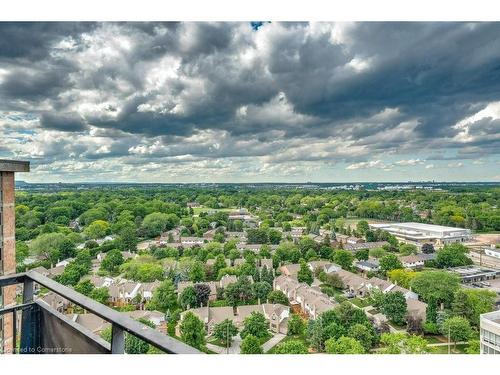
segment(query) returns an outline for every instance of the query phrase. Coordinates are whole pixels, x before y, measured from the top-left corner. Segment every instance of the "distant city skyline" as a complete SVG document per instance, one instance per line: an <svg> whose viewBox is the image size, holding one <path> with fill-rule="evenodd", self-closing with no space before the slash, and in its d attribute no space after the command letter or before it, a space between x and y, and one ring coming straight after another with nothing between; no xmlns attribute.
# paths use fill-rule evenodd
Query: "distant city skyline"
<svg viewBox="0 0 500 375"><path fill-rule="evenodd" d="M224 182L313 182L500 181L500 23L427 22L423 23L283 23L279 22L245 23L5 23L0 24L0 159L30 160L32 173L17 177L28 182Z"/></svg>

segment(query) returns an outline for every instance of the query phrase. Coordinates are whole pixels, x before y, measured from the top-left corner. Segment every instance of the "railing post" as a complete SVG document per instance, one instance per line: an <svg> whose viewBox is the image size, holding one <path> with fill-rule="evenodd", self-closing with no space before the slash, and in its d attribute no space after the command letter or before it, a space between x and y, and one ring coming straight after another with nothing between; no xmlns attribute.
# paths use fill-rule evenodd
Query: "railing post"
<svg viewBox="0 0 500 375"><path fill-rule="evenodd" d="M22 311L21 320L21 332L20 353L30 354L37 344L38 340L38 331L36 327L34 306L30 307ZM23 284L23 303L32 303L34 299L33 297L34 293L34 281L26 277Z"/></svg>
<svg viewBox="0 0 500 375"><path fill-rule="evenodd" d="M34 284L33 280L26 278L24 282L23 291L23 303L29 303L33 302L34 288Z"/></svg>
<svg viewBox="0 0 500 375"><path fill-rule="evenodd" d="M125 350L125 345L124 330L120 327L115 324L112 324L112 330L111 349L111 353L114 354L124 354Z"/></svg>

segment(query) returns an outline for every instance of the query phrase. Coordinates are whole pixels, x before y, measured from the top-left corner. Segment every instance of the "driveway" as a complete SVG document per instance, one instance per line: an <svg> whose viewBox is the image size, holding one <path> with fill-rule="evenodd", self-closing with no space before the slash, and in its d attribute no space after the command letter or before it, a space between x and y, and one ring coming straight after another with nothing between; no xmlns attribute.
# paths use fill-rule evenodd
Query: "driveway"
<svg viewBox="0 0 500 375"><path fill-rule="evenodd" d="M262 345L263 351L265 353L282 341L286 336L286 335L280 333L276 333L274 336Z"/></svg>

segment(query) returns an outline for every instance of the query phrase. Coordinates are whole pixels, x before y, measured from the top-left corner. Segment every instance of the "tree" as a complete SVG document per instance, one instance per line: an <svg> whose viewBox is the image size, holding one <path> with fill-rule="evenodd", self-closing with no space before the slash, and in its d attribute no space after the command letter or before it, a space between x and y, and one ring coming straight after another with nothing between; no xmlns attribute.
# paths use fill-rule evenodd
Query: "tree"
<svg viewBox="0 0 500 375"><path fill-rule="evenodd" d="M475 289L459 289L455 294L453 303L452 304L452 311L454 315L465 317L473 326L479 326L479 316L484 313L489 312L494 310L496 296L495 292L489 290Z"/></svg>
<svg viewBox="0 0 500 375"><path fill-rule="evenodd" d="M197 301L197 297L196 292L193 286L187 286L181 293L179 297L179 303L184 310L186 310L190 308L198 307Z"/></svg>
<svg viewBox="0 0 500 375"><path fill-rule="evenodd" d="M333 257L333 261L344 269L348 270L352 268L352 263L354 259L354 258L351 252L346 250L336 250L334 253Z"/></svg>
<svg viewBox="0 0 500 375"><path fill-rule="evenodd" d="M288 321L288 329L287 334L290 335L303 335L305 331L306 327L306 323L305 322L300 316L296 314L292 314Z"/></svg>
<svg viewBox="0 0 500 375"><path fill-rule="evenodd" d="M230 305L234 307L238 305L241 302L246 302L255 298L254 292L249 278L246 276L242 276L238 278L237 283L230 284L225 288L224 293L225 298Z"/></svg>
<svg viewBox="0 0 500 375"><path fill-rule="evenodd" d="M215 325L214 328L213 336L218 340L225 346L230 346L233 338L238 332L238 330L231 320L225 318L225 320Z"/></svg>
<svg viewBox="0 0 500 375"><path fill-rule="evenodd" d="M274 229L270 229L268 233L269 241L272 244L279 244L281 240L282 236L282 232Z"/></svg>
<svg viewBox="0 0 500 375"><path fill-rule="evenodd" d="M258 312L253 312L245 318L244 323L244 327L240 335L244 339L246 336L251 335L260 338L266 337L268 334L268 323L265 318L264 315Z"/></svg>
<svg viewBox="0 0 500 375"><path fill-rule="evenodd" d="M242 341L240 348L240 353L243 354L263 354L263 351L258 338L250 334L249 333Z"/></svg>
<svg viewBox="0 0 500 375"><path fill-rule="evenodd" d="M357 323L349 328L347 336L356 339L363 347L367 353L373 345L377 342L377 334L374 328L369 324L361 324Z"/></svg>
<svg viewBox="0 0 500 375"><path fill-rule="evenodd" d="M131 222L129 224L121 229L118 238L120 246L120 249L124 251L135 252L137 251L137 245L138 241L137 236L135 225Z"/></svg>
<svg viewBox="0 0 500 375"><path fill-rule="evenodd" d="M200 350L204 347L205 343L205 333L206 335L204 324L200 319L191 312L187 312L181 322L180 326L181 340L187 344Z"/></svg>
<svg viewBox="0 0 500 375"><path fill-rule="evenodd" d="M410 283L412 290L420 296L424 302L435 305L436 306L443 302L449 308L454 297L454 293L460 288L460 279L457 275L444 271L423 271L417 273Z"/></svg>
<svg viewBox="0 0 500 375"><path fill-rule="evenodd" d="M277 345L276 349L274 350L274 354L308 354L308 348L304 343L303 341L299 340L290 340L281 343Z"/></svg>
<svg viewBox="0 0 500 375"><path fill-rule="evenodd" d="M404 244L406 243L399 245L399 251L401 255L408 255L417 254L417 248L415 245L411 244Z"/></svg>
<svg viewBox="0 0 500 375"><path fill-rule="evenodd" d="M394 283L404 288L409 288L411 280L415 277L417 273L415 271L403 269L395 269L388 272L387 273L388 278Z"/></svg>
<svg viewBox="0 0 500 375"><path fill-rule="evenodd" d="M258 229L248 229L247 232L247 243L252 244L264 244L269 242L269 238L267 229L262 229L256 228Z"/></svg>
<svg viewBox="0 0 500 375"><path fill-rule="evenodd" d="M386 273L395 269L402 269L403 267L401 262L396 255L392 254L387 254L381 258L379 262L380 268L384 273Z"/></svg>
<svg viewBox="0 0 500 375"><path fill-rule="evenodd" d="M91 223L84 231L85 236L91 239L97 239L102 238L106 236L110 230L110 227L108 222L104 220L96 220Z"/></svg>
<svg viewBox="0 0 500 375"><path fill-rule="evenodd" d="M208 304L209 297L211 292L210 286L207 284L202 283L198 283L194 285L194 289L196 297L196 300L197 306L207 306Z"/></svg>
<svg viewBox="0 0 500 375"><path fill-rule="evenodd" d="M422 354L426 353L426 349L428 342L423 338L419 336L414 335L410 335L400 332L395 333L383 333L380 340L381 344L384 348L379 352L382 354Z"/></svg>
<svg viewBox="0 0 500 375"><path fill-rule="evenodd" d="M325 274L322 281L329 286L339 290L344 288L344 284L342 280L338 274L336 273L328 273L330 274Z"/></svg>
<svg viewBox="0 0 500 375"><path fill-rule="evenodd" d="M78 292L86 296L89 296L94 289L94 285L89 281L91 280L84 280L86 281L82 281L77 284L74 289Z"/></svg>
<svg viewBox="0 0 500 375"><path fill-rule="evenodd" d="M466 354L479 354L480 352L480 341L478 340L471 340L470 339L469 344L465 350Z"/></svg>
<svg viewBox="0 0 500 375"><path fill-rule="evenodd" d="M327 353L332 354L364 354L365 350L363 346L360 342L353 338L343 336L338 339L331 338L325 341L325 349Z"/></svg>
<svg viewBox="0 0 500 375"><path fill-rule="evenodd" d="M61 233L44 233L35 238L29 245L30 252L34 255L50 261L51 265L57 263L60 259L62 249L65 243L66 239L65 235Z"/></svg>
<svg viewBox="0 0 500 375"><path fill-rule="evenodd" d="M444 321L441 328L441 332L445 337L449 337L454 343L454 347L456 347L456 343L460 341L467 341L471 337L472 331L470 324L468 320L464 318L459 316L449 318Z"/></svg>
<svg viewBox="0 0 500 375"><path fill-rule="evenodd" d="M362 235L365 235L368 230L369 230L369 226L368 222L364 220L360 220L357 224L356 229L357 232Z"/></svg>
<svg viewBox="0 0 500 375"><path fill-rule="evenodd" d="M103 287L101 288L96 288L91 291L89 295L89 297L93 299L102 304L107 304L108 301L110 296L109 297L109 292L107 288Z"/></svg>
<svg viewBox="0 0 500 375"><path fill-rule="evenodd" d="M407 305L406 300L402 292L396 291L398 292L392 292L385 294L384 299L382 305L382 311L387 317L389 319L397 325L401 325L405 323L405 318L407 309Z"/></svg>
<svg viewBox="0 0 500 375"><path fill-rule="evenodd" d="M173 310L177 305L177 299L174 284L169 280L165 280L154 290L150 305L155 309L163 312L167 312L169 310Z"/></svg>
<svg viewBox="0 0 500 375"><path fill-rule="evenodd" d="M299 282L303 282L309 284L307 285L311 285L313 281L313 276L312 272L309 268L304 259L303 261L303 258L300 262L300 268L297 275L297 278Z"/></svg>
<svg viewBox="0 0 500 375"><path fill-rule="evenodd" d="M424 243L421 248L421 249L424 254L431 254L435 252L435 251L434 247L432 243Z"/></svg>
<svg viewBox="0 0 500 375"><path fill-rule="evenodd" d="M289 301L287 297L282 291L276 290L272 291L268 294L267 299L269 303L278 304L282 304L286 306L289 305Z"/></svg>
<svg viewBox="0 0 500 375"><path fill-rule="evenodd" d="M213 267L213 274L217 276L218 275L220 270L226 268L226 262L223 254L219 254L215 259L215 261Z"/></svg>
<svg viewBox="0 0 500 375"><path fill-rule="evenodd" d="M369 250L367 249L362 249L355 252L355 258L360 261L367 261L369 258Z"/></svg>
<svg viewBox="0 0 500 375"><path fill-rule="evenodd" d="M149 352L150 346L148 343L131 334L127 333L125 337L125 352L128 354L145 354ZM151 328L155 328L155 324L144 318L139 318L138 321L143 324Z"/></svg>
<svg viewBox="0 0 500 375"><path fill-rule="evenodd" d="M263 281L259 282L255 282L252 286L255 297L256 298L258 298L261 302L261 303L265 302L266 299L268 295L272 290L272 286L267 282Z"/></svg>
<svg viewBox="0 0 500 375"><path fill-rule="evenodd" d="M164 270L161 264L157 263L151 263L148 258L146 261L140 258L130 261L123 263L120 267L120 272L124 273L124 277L135 281L146 282L152 282L156 280L164 280Z"/></svg>
<svg viewBox="0 0 500 375"><path fill-rule="evenodd" d="M112 274L116 274L119 270L119 266L124 263L124 259L122 253L117 249L113 249L107 253L101 264L101 269L105 270Z"/></svg>
<svg viewBox="0 0 500 375"><path fill-rule="evenodd" d="M189 277L190 281L195 282L199 282L204 281L206 276L204 268L202 263L198 261L194 262L189 272Z"/></svg>
<svg viewBox="0 0 500 375"><path fill-rule="evenodd" d="M155 237L159 235L166 230L169 230L175 227L180 221L178 216L174 214L167 214L158 212L154 212L145 216L142 224L142 228L146 234L150 237Z"/></svg>
<svg viewBox="0 0 500 375"><path fill-rule="evenodd" d="M469 252L468 248L463 245L459 243L455 243L451 244L445 245L442 249L438 251L436 256L435 263L438 268L445 268L462 266L472 264L472 261L467 255Z"/></svg>

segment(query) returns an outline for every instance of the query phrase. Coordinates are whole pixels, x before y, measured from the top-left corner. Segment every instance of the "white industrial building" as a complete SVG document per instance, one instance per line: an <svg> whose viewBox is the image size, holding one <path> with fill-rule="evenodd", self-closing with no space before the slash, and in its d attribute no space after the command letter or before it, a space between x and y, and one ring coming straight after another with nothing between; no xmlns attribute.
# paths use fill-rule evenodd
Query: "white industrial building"
<svg viewBox="0 0 500 375"><path fill-rule="evenodd" d="M485 250L485 254L489 256L495 257L500 259L500 249L494 248L496 247L492 247L490 248L486 248Z"/></svg>
<svg viewBox="0 0 500 375"><path fill-rule="evenodd" d="M480 350L481 354L500 354L500 311L493 311L495 312L486 313L480 315Z"/></svg>
<svg viewBox="0 0 500 375"><path fill-rule="evenodd" d="M440 247L446 244L458 242L466 242L472 239L472 233L470 229L459 228L436 225L412 222L406 223L369 224L370 228L374 230L380 229L386 231L395 236L398 240L419 246L419 247L425 243L431 243L436 247Z"/></svg>

